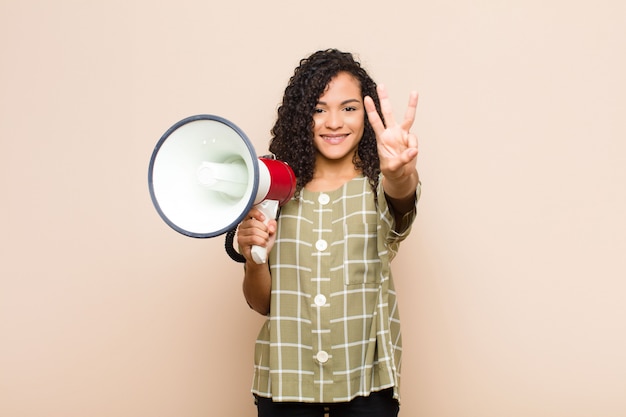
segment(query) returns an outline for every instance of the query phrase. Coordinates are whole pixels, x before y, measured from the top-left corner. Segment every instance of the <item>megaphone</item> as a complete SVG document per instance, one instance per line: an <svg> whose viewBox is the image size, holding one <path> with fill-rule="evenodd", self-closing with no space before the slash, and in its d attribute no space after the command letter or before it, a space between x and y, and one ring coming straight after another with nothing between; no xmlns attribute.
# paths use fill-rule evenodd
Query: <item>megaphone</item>
<svg viewBox="0 0 626 417"><path fill-rule="evenodd" d="M267 157L257 158L254 148L244 132L231 122L219 116L203 114L188 117L176 123L165 132L156 145L150 160L148 176L149 189L153 204L161 218L174 230L184 235L195 238L210 238L230 232L231 240L238 225L254 205L265 214L266 222L277 217L278 208L291 199L295 192L296 180L294 172L286 163ZM252 255L256 263L264 263L268 258L264 247L253 247ZM240 262L245 261L241 255L237 256L227 247L227 251L233 259Z"/></svg>

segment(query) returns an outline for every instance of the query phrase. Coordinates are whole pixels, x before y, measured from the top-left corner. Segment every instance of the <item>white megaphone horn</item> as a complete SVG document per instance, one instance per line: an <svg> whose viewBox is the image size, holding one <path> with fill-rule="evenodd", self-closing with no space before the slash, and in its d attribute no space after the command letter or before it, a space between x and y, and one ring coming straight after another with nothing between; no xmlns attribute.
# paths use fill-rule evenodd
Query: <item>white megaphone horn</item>
<svg viewBox="0 0 626 417"><path fill-rule="evenodd" d="M151 157L148 176L151 199L159 215L171 228L184 235L196 238L209 238L228 233L231 240L226 249L231 258L240 262L245 260L232 249L232 239L238 225L254 205L265 214L266 221L276 218L279 206L290 200L295 193L296 181L294 172L286 163L266 157L257 158L254 148L245 134L231 122L215 115L197 115L183 119L171 127L159 140ZM251 254L257 263L264 263L267 259L266 248L254 246Z"/></svg>

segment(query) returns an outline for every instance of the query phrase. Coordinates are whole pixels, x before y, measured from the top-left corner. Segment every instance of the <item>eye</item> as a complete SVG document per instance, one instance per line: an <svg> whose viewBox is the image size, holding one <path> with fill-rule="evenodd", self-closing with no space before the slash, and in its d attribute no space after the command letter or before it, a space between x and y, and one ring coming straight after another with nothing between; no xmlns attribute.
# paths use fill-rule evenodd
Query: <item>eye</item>
<svg viewBox="0 0 626 417"><path fill-rule="evenodd" d="M347 106L343 108L343 111L348 112L360 111L360 110L364 108L358 105L353 105L355 106Z"/></svg>
<svg viewBox="0 0 626 417"><path fill-rule="evenodd" d="M319 114L324 112L324 110L320 108L315 108L313 112L315 113L313 114Z"/></svg>

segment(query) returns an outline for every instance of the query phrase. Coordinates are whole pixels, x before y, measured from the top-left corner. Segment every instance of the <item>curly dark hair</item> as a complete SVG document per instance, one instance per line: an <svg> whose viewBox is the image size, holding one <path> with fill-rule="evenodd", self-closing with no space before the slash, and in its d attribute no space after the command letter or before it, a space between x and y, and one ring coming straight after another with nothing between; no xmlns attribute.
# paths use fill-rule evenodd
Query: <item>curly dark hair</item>
<svg viewBox="0 0 626 417"><path fill-rule="evenodd" d="M282 103L279 107L277 120L271 131L272 137L269 148L276 158L290 164L297 178L297 194L313 178L316 152L313 142L313 115L320 96L324 93L330 81L340 72L351 73L360 84L362 98L368 95L373 99L379 114L381 113L376 84L352 54L334 49L328 49L315 52L307 58L301 60L285 90ZM353 161L356 169L360 169L368 179L373 190L377 188L380 167L375 134L366 115L364 132Z"/></svg>

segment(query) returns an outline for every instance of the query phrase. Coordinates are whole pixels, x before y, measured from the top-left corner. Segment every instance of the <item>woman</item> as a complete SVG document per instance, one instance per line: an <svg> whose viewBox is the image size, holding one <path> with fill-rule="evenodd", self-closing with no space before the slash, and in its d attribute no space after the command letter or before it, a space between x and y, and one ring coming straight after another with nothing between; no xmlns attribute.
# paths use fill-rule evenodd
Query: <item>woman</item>
<svg viewBox="0 0 626 417"><path fill-rule="evenodd" d="M375 83L351 54L332 49L317 52L300 62L286 89L272 133L270 152L293 168L297 178L297 191L293 199L283 206L279 217L264 224L264 215L254 207L238 228L238 244L246 260L243 290L247 302L254 310L269 317L257 338L253 388L259 416L322 416L325 409L333 416L394 416L398 414L401 350L399 318L390 264L401 242L408 234L415 216L420 184L416 167L417 139L410 131L415 115L418 94L412 92L404 119L400 124L395 122L386 90ZM249 251L254 244L268 247L269 264L255 264Z"/></svg>

